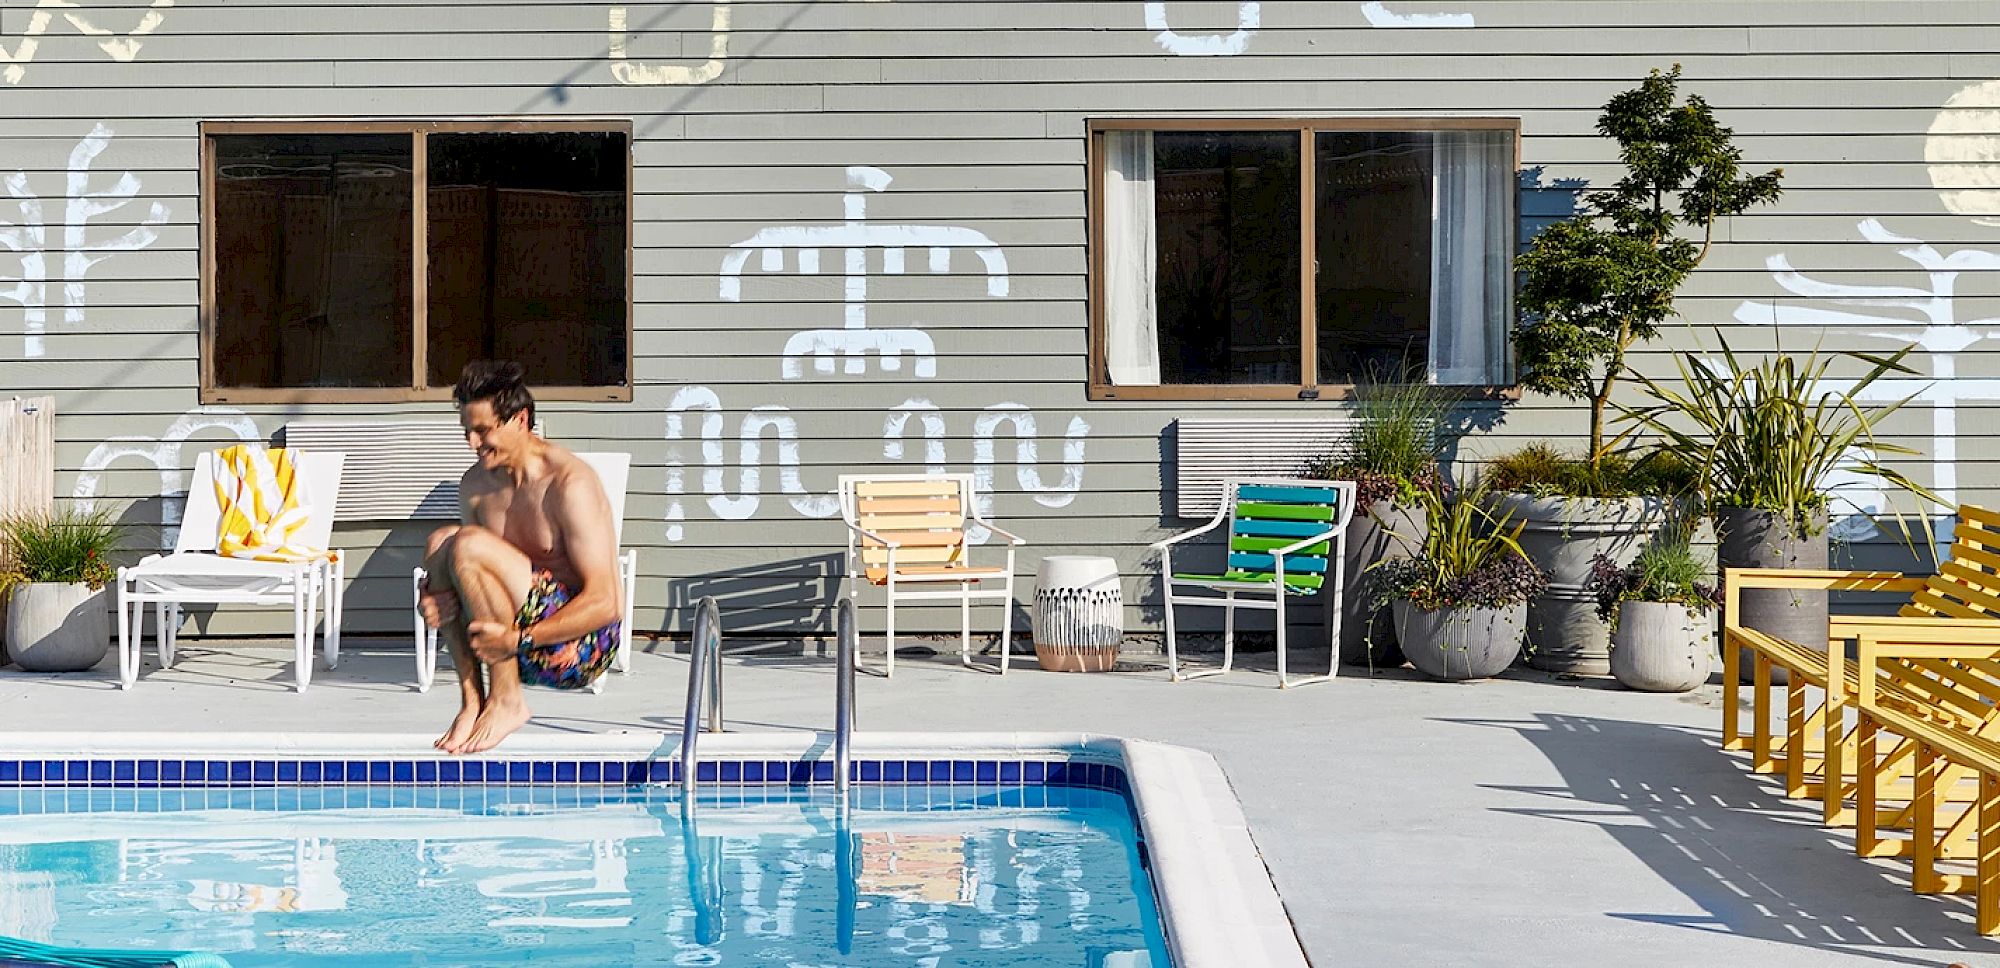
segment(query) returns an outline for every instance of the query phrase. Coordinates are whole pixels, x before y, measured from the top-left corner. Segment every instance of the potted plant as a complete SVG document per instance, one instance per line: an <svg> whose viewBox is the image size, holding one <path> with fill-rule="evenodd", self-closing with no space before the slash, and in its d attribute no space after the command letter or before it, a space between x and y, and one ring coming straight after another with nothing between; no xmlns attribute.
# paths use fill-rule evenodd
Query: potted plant
<svg viewBox="0 0 2000 968"><path fill-rule="evenodd" d="M1610 664L1612 674L1629 689L1658 692L1687 692L1706 682L1713 664L1713 613L1722 600L1711 570L1693 551L1687 522L1663 529L1655 539L1624 567L1604 554L1594 559L1588 589L1597 602L1597 615L1612 626Z"/></svg>
<svg viewBox="0 0 2000 968"><path fill-rule="evenodd" d="M1346 529L1344 571L1347 587L1343 588L1338 649L1342 663L1396 668L1404 662L1388 610L1372 599L1365 587L1369 571L1382 561L1414 555L1427 529L1423 497L1442 495L1446 486L1439 462L1447 442L1440 430L1450 410L1450 400L1434 387L1418 381L1395 383L1368 381L1358 391L1356 412L1361 421L1339 454L1326 456L1308 467L1307 476L1320 479L1353 481L1357 486L1357 507ZM1330 613L1333 596L1322 596Z"/></svg>
<svg viewBox="0 0 2000 968"><path fill-rule="evenodd" d="M15 569L0 578L0 593L8 594L7 635L12 658L23 670L46 672L82 671L94 667L109 650L109 613L101 595L102 587L115 576L109 558L123 530L107 510L83 511L71 508L56 512L25 515L0 521L0 540L5 542Z"/></svg>
<svg viewBox="0 0 2000 968"><path fill-rule="evenodd" d="M1522 528L1490 510L1483 487L1475 485L1451 494L1418 492L1430 525L1413 556L1385 561L1376 567L1372 583L1375 601L1391 605L1398 639L1411 666L1443 681L1486 678L1505 670L1520 653L1527 620L1527 603L1547 587L1544 574L1523 553L1517 539Z"/></svg>
<svg viewBox="0 0 2000 968"><path fill-rule="evenodd" d="M1873 429L1913 397L1867 406L1859 401L1880 398L1871 388L1885 376L1915 374L1903 361L1915 344L1887 356L1853 352L1822 354L1817 348L1803 360L1780 350L1753 366L1737 355L1718 331L1719 359L1698 359L1691 354L1676 354L1679 381L1675 387L1645 377L1639 380L1655 402L1627 410L1627 418L1659 434L1667 446L1694 466L1702 498L1717 520L1720 567L1825 568L1828 561L1827 521L1828 483L1836 469L1876 479L1930 502L1948 503L1879 459L1889 455L1918 455L1918 450L1877 439ZM1788 640L1824 649L1827 641L1826 593L1746 589L1741 602L1743 624ZM1833 379L1832 365L1843 358L1866 365L1865 371L1852 381Z"/></svg>
<svg viewBox="0 0 2000 968"><path fill-rule="evenodd" d="M1539 669L1590 674L1608 672L1608 633L1583 587L1597 554L1628 562L1664 518L1677 477L1650 474L1644 457L1618 453L1617 441L1607 441L1605 416L1634 347L1657 336L1659 326L1675 315L1674 294L1710 251L1718 221L1779 199L1781 170L1746 175L1730 128L1720 125L1702 97L1677 95L1680 67L1654 71L1636 88L1611 98L1597 122L1598 132L1616 141L1624 173L1610 188L1584 194L1581 214L1543 229L1516 262L1522 276L1514 344L1522 387L1589 404L1589 439L1583 456L1566 456L1545 447L1516 457L1538 473L1503 472L1493 482L1508 513L1524 525L1522 546L1550 576L1550 592L1536 602L1530 617L1531 659Z"/></svg>

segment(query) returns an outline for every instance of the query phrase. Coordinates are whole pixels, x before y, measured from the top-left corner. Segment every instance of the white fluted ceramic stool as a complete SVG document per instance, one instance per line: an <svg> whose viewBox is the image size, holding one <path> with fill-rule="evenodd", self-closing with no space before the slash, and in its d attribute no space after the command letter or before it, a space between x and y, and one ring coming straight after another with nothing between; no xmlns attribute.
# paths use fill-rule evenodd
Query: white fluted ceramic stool
<svg viewBox="0 0 2000 968"><path fill-rule="evenodd" d="M1032 615L1033 641L1039 666L1046 671L1108 672L1115 666L1122 639L1122 600L1118 567L1113 558L1096 556L1050 556L1042 559L1038 570Z"/></svg>

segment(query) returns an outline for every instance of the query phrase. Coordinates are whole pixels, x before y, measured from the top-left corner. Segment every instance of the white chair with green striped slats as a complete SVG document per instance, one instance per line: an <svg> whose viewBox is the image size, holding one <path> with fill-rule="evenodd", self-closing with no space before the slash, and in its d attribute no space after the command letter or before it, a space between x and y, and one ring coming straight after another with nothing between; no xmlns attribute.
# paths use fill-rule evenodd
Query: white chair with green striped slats
<svg viewBox="0 0 2000 968"><path fill-rule="evenodd" d="M966 667L1005 674L1011 645L1015 548L1027 542L980 517L973 474L885 474L839 476L838 492L842 518L848 529L847 567L851 596L858 600L861 580L885 588L886 606L884 677L893 676L896 638L895 610L899 601L957 600L961 611L961 662ZM975 663L970 654L971 628L970 609L973 599L996 599L1002 608L998 665ZM970 563L968 533L975 525L1006 541L1005 567L977 566Z"/></svg>
<svg viewBox="0 0 2000 968"><path fill-rule="evenodd" d="M1225 480L1217 515L1207 525L1152 545L1159 553L1165 604L1168 660L1174 682L1229 672L1232 667L1236 608L1268 610L1276 612L1277 670L1280 688L1323 681L1337 676L1339 650L1334 648L1328 675L1289 679L1286 664L1286 600L1323 591L1333 595L1328 642L1338 642L1343 573L1344 532L1357 499L1353 482L1281 478L1248 478ZM1223 661L1218 668L1183 673L1178 662L1175 614L1177 604L1224 608ZM1226 567L1219 573L1175 573L1172 564L1172 546L1223 527L1229 525ZM1211 594L1182 594L1183 589L1197 589Z"/></svg>

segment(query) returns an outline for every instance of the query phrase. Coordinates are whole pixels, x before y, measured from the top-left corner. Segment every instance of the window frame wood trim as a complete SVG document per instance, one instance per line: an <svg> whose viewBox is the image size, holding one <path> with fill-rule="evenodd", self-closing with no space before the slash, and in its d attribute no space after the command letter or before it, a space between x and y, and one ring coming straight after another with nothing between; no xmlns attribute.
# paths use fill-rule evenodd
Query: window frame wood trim
<svg viewBox="0 0 2000 968"><path fill-rule="evenodd" d="M1353 397L1354 385L1318 382L1317 333L1316 145L1312 135L1320 131L1415 131L1502 130L1511 132L1512 172L1520 170L1522 120L1519 116L1424 116L1099 118L1086 120L1086 158L1088 371L1087 399L1093 401L1222 401L1345 400ZM1104 308L1104 133L1114 131L1192 131L1291 132L1297 136L1300 154L1301 309L1300 384L1164 384L1152 386L1119 386L1109 380ZM1518 385L1498 384L1478 386L1439 386L1445 394L1470 399L1519 399ZM1508 258L1519 246L1518 206L1508 228Z"/></svg>
<svg viewBox="0 0 2000 968"><path fill-rule="evenodd" d="M631 402L636 381L635 272L635 157L634 124L630 118L566 116L562 117L456 118L416 120L360 119L260 119L199 122L199 212L198 401L203 404L403 403L451 400L452 387L428 385L428 183L426 135L436 133L526 133L551 132L616 133L625 137L625 336L624 383L617 385L595 386L532 385L539 402ZM221 387L215 380L214 313L217 280L215 135L266 134L405 134L412 137L413 249L411 386L336 388Z"/></svg>

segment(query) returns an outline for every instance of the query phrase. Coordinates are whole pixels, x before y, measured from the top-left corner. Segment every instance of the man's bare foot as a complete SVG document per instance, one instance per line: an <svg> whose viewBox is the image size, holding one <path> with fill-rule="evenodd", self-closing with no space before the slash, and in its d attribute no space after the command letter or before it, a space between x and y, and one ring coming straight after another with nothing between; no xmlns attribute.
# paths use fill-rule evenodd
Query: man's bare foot
<svg viewBox="0 0 2000 968"><path fill-rule="evenodd" d="M464 753L479 753L497 746L502 740L530 720L531 713L525 702L515 699L510 701L490 699L480 712L470 737L453 752Z"/></svg>
<svg viewBox="0 0 2000 968"><path fill-rule="evenodd" d="M461 709L446 732L433 745L442 751L456 753L471 735L481 711L478 707L466 706Z"/></svg>

